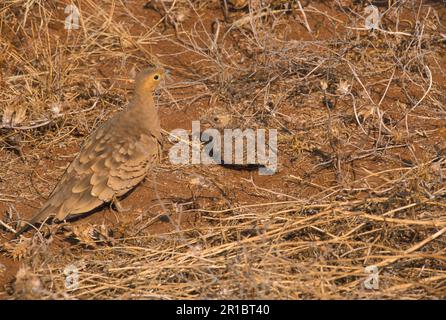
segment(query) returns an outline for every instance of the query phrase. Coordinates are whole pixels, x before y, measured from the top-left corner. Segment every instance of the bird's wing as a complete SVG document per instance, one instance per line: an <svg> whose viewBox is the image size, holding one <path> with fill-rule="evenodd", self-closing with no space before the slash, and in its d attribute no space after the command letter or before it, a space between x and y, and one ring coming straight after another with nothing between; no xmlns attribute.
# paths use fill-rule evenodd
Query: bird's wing
<svg viewBox="0 0 446 320"><path fill-rule="evenodd" d="M111 201L116 196L122 196L143 180L149 169L157 159L159 152L159 143L153 136L144 134L138 137L126 136L121 136L106 133L97 143L87 145L67 170L66 179L60 187L62 191L59 197L57 190L51 198L61 197L56 202L64 202L55 216L57 220L62 220L71 214L88 212L103 203Z"/></svg>
<svg viewBox="0 0 446 320"><path fill-rule="evenodd" d="M110 130L109 125L100 128L89 137L78 155L69 166L47 201L39 212L31 219L30 224L41 222L50 216L54 216L58 220L64 220L68 215L88 212L105 202L111 201L113 197L123 195L143 180L147 172L159 155L160 142L149 133L135 137L118 134L117 130Z"/></svg>
<svg viewBox="0 0 446 320"><path fill-rule="evenodd" d="M113 155L113 156L107 159L104 164L109 170L107 185L117 196L123 195L143 180L151 166L158 160L160 153L160 143L154 136L143 134L137 140L121 145Z"/></svg>

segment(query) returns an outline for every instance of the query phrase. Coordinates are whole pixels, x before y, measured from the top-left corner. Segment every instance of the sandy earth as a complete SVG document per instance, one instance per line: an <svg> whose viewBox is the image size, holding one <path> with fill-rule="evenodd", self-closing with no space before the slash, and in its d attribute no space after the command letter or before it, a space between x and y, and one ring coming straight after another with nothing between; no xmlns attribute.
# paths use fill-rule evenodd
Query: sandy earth
<svg viewBox="0 0 446 320"><path fill-rule="evenodd" d="M28 81L28 86L15 87L16 95L24 92L28 118L16 126L25 126L47 114L54 97L60 97L64 111L73 112L33 130L0 128L0 212L4 223L15 228L18 218L28 219L42 204L85 138L96 126L125 105L131 95L132 68L139 69L153 62L153 57L173 72L164 90L159 90L159 111L163 128L167 133L178 128L191 130L191 120L207 121L207 127L275 128L279 130L279 172L266 177L247 167L231 168L213 165L176 166L169 163L168 150L171 145L166 141L162 163L145 181L121 201L123 206L131 210L120 214L108 205L63 227L51 238L44 227L42 231L50 241L43 255L20 248L20 242L4 246L0 255L0 298L29 298L26 285L17 286L17 273L22 267L38 278L46 289L55 280L46 279L45 269L56 273L63 269L62 259L106 259L93 253L97 239L89 236L88 228L107 231L105 238L174 237L182 230L194 230L196 237L206 239L206 231L221 232L221 242L237 246L243 240L258 236L260 228L269 234L267 220L276 216L266 209L247 212L257 217L235 219L242 214L233 208L242 206L295 201L306 204L291 218L284 213L284 221L318 214L319 210L334 210L338 204L346 215L354 213L344 221L326 220L326 223L271 236L285 246L291 240L289 252L301 246L308 249L275 257L290 262L284 274L307 274L308 287L322 288L325 285L331 289L301 289L295 295L288 292L286 276L276 279L269 289L231 291L228 296L215 295L223 289L207 288L189 292L188 298L250 297L249 298L445 298L443 160L432 161L440 156L444 144L445 40L437 40L442 31L445 34L445 7L432 3L430 8L410 5L399 13L401 32L413 33L414 19L423 19L424 33L431 37L416 50L417 38L349 29L344 27L363 12L363 6L348 3L343 7L328 1L312 1L305 8L305 20L297 8L293 14L280 13L286 9L279 0L269 8L276 11L269 19L239 26L244 17L249 17L249 9L229 11L229 21L225 21L219 2L194 1L195 13L185 1L180 1L164 27L162 6L144 8L146 1L117 1L114 7L101 1L96 14L91 2L80 1L79 8L84 12L81 30L67 32L63 26L63 1L51 1L54 4L44 7L54 18L48 24L52 59L32 62L35 69L23 68L6 53L13 47L29 59L36 56L35 48L39 47L35 30L34 38L2 25L1 85L7 88L1 98L7 102L14 94L11 76L48 70L48 61L53 61L54 74L66 74L67 70L80 80L67 80L58 93L54 83L61 79L54 75L48 82ZM341 280L326 270L329 266L342 266L349 270L368 265L367 259L386 267L382 292L361 291L360 293L345 289L359 278L357 274ZM430 67L433 88L408 119L407 127L401 117L422 98L430 84L424 70L417 64L410 66L412 51L427 55L423 61ZM2 20L23 21L23 10L14 4L12 8L2 8ZM204 49L210 41L204 31L214 35L218 32L220 50L217 55ZM96 38L97 46L87 40L82 29L95 23L101 36ZM43 17L37 5L32 7L25 30L32 30L31 25ZM75 298L129 297L121 294L104 293L104 296L87 293L84 289ZM393 30L395 17L390 9L379 7L380 12L385 12L385 26ZM318 260L319 269L293 269L292 265ZM421 252L407 251L403 261L390 260L426 240ZM72 52L58 56L57 45L74 46ZM0 231L0 242L7 245L11 236L7 230ZM266 54L259 44L268 43L268 31L271 35L271 47ZM100 28L112 11L113 27ZM245 263L268 273L268 264ZM367 94L377 103L385 95L377 110L369 104ZM236 230L245 220L253 226L244 230ZM201 247L214 246L218 240L204 241ZM381 217L402 219L388 225ZM399 69L403 65L413 73L412 78ZM60 297L45 293L36 295L40 298ZM418 277L415 274L424 268L428 274ZM262 281L262 272L249 281ZM212 210L235 210L212 215ZM154 297L176 298L174 293ZM347 65L355 65L357 78ZM100 101L93 110L80 113ZM33 239L28 245L39 251ZM286 47L293 53L286 59ZM424 225L406 221L427 221ZM368 242L377 246L364 249ZM114 246L106 241L99 246ZM349 252L361 252L349 258ZM344 83L349 93L342 93Z"/></svg>

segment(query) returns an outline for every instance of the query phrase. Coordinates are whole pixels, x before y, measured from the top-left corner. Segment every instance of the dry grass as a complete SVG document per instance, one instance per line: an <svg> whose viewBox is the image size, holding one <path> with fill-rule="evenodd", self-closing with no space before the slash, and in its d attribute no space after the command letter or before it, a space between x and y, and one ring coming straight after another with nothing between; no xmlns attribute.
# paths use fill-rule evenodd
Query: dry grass
<svg viewBox="0 0 446 320"><path fill-rule="evenodd" d="M113 1L107 5L88 0L77 1L82 17L79 31L63 30L64 1L6 0L0 6L0 118L4 119L0 127L0 199L3 257L21 261L16 276L1 289L7 298L135 299L140 298L167 299L227 298L280 299L429 299L446 297L445 233L446 103L446 8L438 1L393 1L391 7L379 7L384 14L382 30L363 31L363 6L337 0L334 7L323 2L253 1L243 10L228 11L224 20L218 1L155 1L145 10L143 1ZM186 113L218 127L279 128L279 173L265 180L253 174L220 167L210 170L197 166L174 166L165 161L156 172L162 182L154 191L155 210L148 205L133 215L136 219L114 225L97 222L60 226L65 232L50 236L46 230L15 242L7 242L7 236L29 207L38 207L82 142L95 126L126 104L134 71L154 62L173 68L173 80L159 92L163 118L179 124ZM365 266L378 266L381 286L376 290L364 289ZM71 264L79 268L79 288L66 290L64 269ZM191 197L180 196L186 187L174 187L178 182L193 189ZM178 180L171 184L162 177L174 175ZM162 231L152 226L163 223L169 226Z"/></svg>

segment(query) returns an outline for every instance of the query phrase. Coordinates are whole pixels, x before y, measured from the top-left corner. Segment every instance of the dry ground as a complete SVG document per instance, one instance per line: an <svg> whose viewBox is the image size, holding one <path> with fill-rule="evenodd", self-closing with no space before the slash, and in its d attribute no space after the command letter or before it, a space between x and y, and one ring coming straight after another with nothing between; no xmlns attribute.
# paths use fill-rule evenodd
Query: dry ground
<svg viewBox="0 0 446 320"><path fill-rule="evenodd" d="M66 1L32 0L3 0L0 4L0 246L0 297L4 299L32 298L49 299L227 298L308 299L433 299L446 297L446 182L446 5L441 1L375 1L382 15L381 30L364 30L366 1L251 1L247 6L234 7L228 0L228 11L224 15L220 1L190 0L163 1L121 0L74 0L81 13L79 30L64 30ZM18 241L11 241L11 230L39 208L90 132L129 101L135 71L158 63L172 70L172 77L158 93L162 126L168 132L177 128L190 129L192 119L221 128L278 128L278 172L272 176L259 176L256 170L215 166L181 166L169 164L167 138L165 157L154 173L122 202L132 210L119 214L108 206L70 224L43 226L38 233L29 232ZM379 288L367 289L364 284L369 266L379 268ZM79 287L72 289L64 285L69 265L79 269Z"/></svg>

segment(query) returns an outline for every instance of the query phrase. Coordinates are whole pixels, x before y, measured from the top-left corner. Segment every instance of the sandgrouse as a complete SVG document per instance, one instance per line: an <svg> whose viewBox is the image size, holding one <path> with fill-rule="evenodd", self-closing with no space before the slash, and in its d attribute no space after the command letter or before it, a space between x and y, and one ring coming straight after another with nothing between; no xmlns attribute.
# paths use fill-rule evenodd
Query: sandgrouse
<svg viewBox="0 0 446 320"><path fill-rule="evenodd" d="M46 221L47 218L52 217L58 221L62 221L77 214L88 212L107 202L113 202L118 206L117 197L124 195L142 181L150 169L159 159L161 148L161 132L160 123L153 97L153 92L164 77L165 73L163 69L158 68L140 72L136 77L135 84L135 93L128 107L104 123L88 137L77 156L69 166L47 201L26 226L16 233L16 237L24 232L32 225Z"/></svg>

